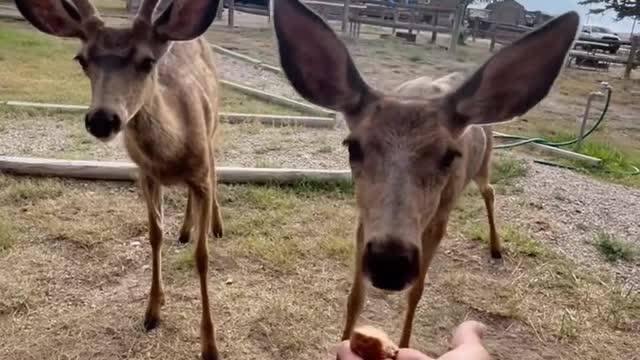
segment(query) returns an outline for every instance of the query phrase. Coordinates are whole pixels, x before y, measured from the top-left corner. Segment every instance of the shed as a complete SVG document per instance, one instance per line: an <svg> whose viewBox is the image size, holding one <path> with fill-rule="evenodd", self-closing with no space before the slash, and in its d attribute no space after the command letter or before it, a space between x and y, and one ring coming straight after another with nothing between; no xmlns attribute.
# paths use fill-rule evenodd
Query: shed
<svg viewBox="0 0 640 360"><path fill-rule="evenodd" d="M517 25L525 25L526 23L525 17L526 11L525 7L516 1L514 0L503 0L489 4L486 8L491 11L489 18L490 21L504 24Z"/></svg>

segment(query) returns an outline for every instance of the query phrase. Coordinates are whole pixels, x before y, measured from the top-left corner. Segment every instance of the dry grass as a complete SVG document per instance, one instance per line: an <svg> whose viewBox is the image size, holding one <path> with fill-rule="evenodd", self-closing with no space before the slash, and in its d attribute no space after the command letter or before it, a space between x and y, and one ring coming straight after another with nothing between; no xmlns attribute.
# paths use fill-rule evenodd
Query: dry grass
<svg viewBox="0 0 640 360"><path fill-rule="evenodd" d="M614 262L622 261L631 262L635 260L640 253L640 250L632 244L616 238L615 236L603 230L600 230L595 233L594 240L595 244L607 261Z"/></svg>
<svg viewBox="0 0 640 360"><path fill-rule="evenodd" d="M0 273L12 275L0 278L0 358L11 360L73 358L86 359L145 358L168 359L195 358L198 350L199 299L191 246L179 246L176 240L185 202L183 190L175 189L167 192L164 269L167 300L160 329L147 334L140 327L150 276L149 250L145 240L145 209L136 189L129 184L101 183L20 178L0 175L4 190L0 195L0 215L24 208L11 218L24 233L8 252L0 254ZM211 292L218 340L225 359L329 358L330 349L338 339L349 280L355 213L349 184L327 185L307 183L291 187L220 186L220 199L227 229L225 239L211 241ZM445 350L448 330L467 316L487 322L491 329L486 343L497 359L550 358L629 358L638 347L640 304L637 293L623 292L609 275L575 265L572 261L545 249L532 256L529 244L536 240L530 232L505 223L508 253L503 267L489 265L487 245L467 240L458 230L468 221L481 222L485 212L457 210L446 241L436 257L415 324L415 347L438 353ZM378 325L398 336L404 297L373 291L362 320ZM43 188L30 194L48 193L50 188L60 188L65 196L18 196L12 192L24 183L33 188ZM477 202L479 196L469 193L463 203Z"/></svg>

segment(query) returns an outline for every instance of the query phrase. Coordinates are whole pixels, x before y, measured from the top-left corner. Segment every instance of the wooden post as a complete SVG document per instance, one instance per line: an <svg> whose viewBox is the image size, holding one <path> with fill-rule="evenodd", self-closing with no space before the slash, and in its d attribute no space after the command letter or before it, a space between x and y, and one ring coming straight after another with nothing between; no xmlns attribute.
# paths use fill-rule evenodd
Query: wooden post
<svg viewBox="0 0 640 360"><path fill-rule="evenodd" d="M433 43L435 44L437 40L437 28L439 21L439 13L436 9L435 15L433 17L433 28L432 32L431 43Z"/></svg>
<svg viewBox="0 0 640 360"><path fill-rule="evenodd" d="M217 20L221 20L222 18L223 13L224 9L224 0L220 1L219 1L216 18Z"/></svg>
<svg viewBox="0 0 640 360"><path fill-rule="evenodd" d="M490 30L489 28L491 39L490 48L490 52L492 52L495 50L497 31L497 27L495 23L492 23L490 26Z"/></svg>
<svg viewBox="0 0 640 360"><path fill-rule="evenodd" d="M478 37L479 33L480 20L477 17L474 22L472 36L473 42L476 42L476 38Z"/></svg>
<svg viewBox="0 0 640 360"><path fill-rule="evenodd" d="M393 20L392 35L395 35L396 33L396 27L398 20L399 16L399 12L397 7L394 6L393 11Z"/></svg>
<svg viewBox="0 0 640 360"><path fill-rule="evenodd" d="M229 1L228 6L228 26L232 28L234 27L234 20L235 4L235 0L227 0Z"/></svg>
<svg viewBox="0 0 640 360"><path fill-rule="evenodd" d="M347 30L347 25L349 22L349 16L350 0L344 0L344 6L342 24L342 31L344 34Z"/></svg>
<svg viewBox="0 0 640 360"><path fill-rule="evenodd" d="M631 72L633 68L637 58L636 54L638 51L638 46L640 41L640 37L638 36L633 36L631 39L631 48L630 52L625 69L624 78L625 80L629 80L631 76Z"/></svg>
<svg viewBox="0 0 640 360"><path fill-rule="evenodd" d="M273 17L274 11L274 0L269 0L268 13L268 23L271 23Z"/></svg>
<svg viewBox="0 0 640 360"><path fill-rule="evenodd" d="M465 7L462 1L458 1L454 18L453 28L451 33L451 37L450 44L448 51L451 56L456 54L458 42L460 34L460 28L464 17Z"/></svg>

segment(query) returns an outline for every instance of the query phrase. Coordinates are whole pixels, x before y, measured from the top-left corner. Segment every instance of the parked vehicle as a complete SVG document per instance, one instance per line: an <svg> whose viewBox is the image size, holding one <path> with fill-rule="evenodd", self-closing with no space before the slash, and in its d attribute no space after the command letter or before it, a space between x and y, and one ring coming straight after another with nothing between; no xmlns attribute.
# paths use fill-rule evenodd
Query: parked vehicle
<svg viewBox="0 0 640 360"><path fill-rule="evenodd" d="M614 54L619 50L621 43L621 39L618 34L604 27L598 26L584 26L579 36L579 40L591 42L592 44L582 45L581 47L588 51L593 49L597 49Z"/></svg>

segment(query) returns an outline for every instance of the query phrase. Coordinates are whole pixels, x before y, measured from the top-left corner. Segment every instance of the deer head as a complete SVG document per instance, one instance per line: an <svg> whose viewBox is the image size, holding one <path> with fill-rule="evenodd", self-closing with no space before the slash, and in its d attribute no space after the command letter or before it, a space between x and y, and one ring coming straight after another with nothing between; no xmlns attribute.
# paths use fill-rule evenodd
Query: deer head
<svg viewBox="0 0 640 360"><path fill-rule="evenodd" d="M39 30L48 34L60 37L79 38L83 44L75 59L91 82L92 98L90 108L85 118L85 124L88 131L97 138L106 141L111 139L145 106L153 106L152 99L154 92L158 91L157 76L157 63L172 61L163 56L167 53L172 41L182 41L194 39L203 34L215 18L219 0L176 0L161 14L153 21L152 16L158 0L147 0L143 2L130 27L118 28L106 26L93 5L87 0L15 0L19 10L26 19Z"/></svg>
<svg viewBox="0 0 640 360"><path fill-rule="evenodd" d="M344 143L348 148L350 164L356 188L357 205L364 234L363 271L376 287L400 291L413 282L419 272L422 247L420 238L443 202L443 193L453 177L459 176L467 166L468 153L461 142L461 135L471 126L507 121L528 111L546 96L559 73L576 34L580 18L574 11L563 15L498 52L457 88L448 92L425 98L403 98L384 94L372 88L363 80L343 43L323 20L297 0L276 0L274 22L283 70L297 92L311 102L343 113L350 132Z"/></svg>

